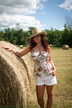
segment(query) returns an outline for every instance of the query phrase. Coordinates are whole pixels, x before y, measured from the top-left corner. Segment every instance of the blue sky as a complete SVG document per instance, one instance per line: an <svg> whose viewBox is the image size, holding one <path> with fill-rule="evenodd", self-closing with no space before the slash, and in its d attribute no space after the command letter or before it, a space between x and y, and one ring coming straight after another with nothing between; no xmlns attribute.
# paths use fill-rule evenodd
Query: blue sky
<svg viewBox="0 0 72 108"><path fill-rule="evenodd" d="M71 14L71 11L69 10L67 10L64 8L59 7L59 5L64 3L65 0L49 0L44 3L44 8L41 10L37 10L37 12L35 16L37 20L38 19L41 23L42 24L44 25L45 23L47 27L44 28L50 29L52 27L57 29L61 29L59 30L63 29L64 25L66 22L65 18L67 18L65 17Z"/></svg>
<svg viewBox="0 0 72 108"><path fill-rule="evenodd" d="M22 28L24 30L28 30L28 26L29 27L33 26L31 27L41 28L43 30L47 29L51 29L51 27L61 30L63 29L64 25L66 22L66 17L70 15L72 16L72 0L24 0L26 1L22 0L0 0L0 30L2 30L2 29L10 27L10 28L14 27L15 28L17 23L19 23L20 28Z"/></svg>

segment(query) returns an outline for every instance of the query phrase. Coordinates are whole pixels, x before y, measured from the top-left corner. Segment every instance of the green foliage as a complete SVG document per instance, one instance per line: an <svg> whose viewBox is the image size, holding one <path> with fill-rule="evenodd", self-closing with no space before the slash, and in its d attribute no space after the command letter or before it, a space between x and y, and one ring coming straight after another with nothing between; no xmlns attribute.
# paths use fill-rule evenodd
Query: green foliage
<svg viewBox="0 0 72 108"><path fill-rule="evenodd" d="M46 40L48 44L51 44L55 46L60 46L60 44L62 36L63 31L55 30L57 29L53 30L53 28L50 29L52 30L46 30L47 34Z"/></svg>
<svg viewBox="0 0 72 108"><path fill-rule="evenodd" d="M3 31L0 31L0 40L4 40L4 37L3 39L4 35Z"/></svg>
<svg viewBox="0 0 72 108"><path fill-rule="evenodd" d="M61 40L61 45L66 44L70 46L71 48L72 46L72 31L70 31L67 27L65 23L63 34Z"/></svg>
<svg viewBox="0 0 72 108"><path fill-rule="evenodd" d="M34 27L29 27L29 31L32 35L32 30L36 28Z"/></svg>
<svg viewBox="0 0 72 108"><path fill-rule="evenodd" d="M0 40L3 40L8 41L14 44L19 45L25 45L29 44L29 38L32 34L32 30L36 28L34 27L29 27L29 30L27 31L22 31L24 30L19 28L19 23L17 24L15 30L14 28L10 29L11 28L4 29L4 31L0 31ZM44 30L47 32L47 36L45 38L47 42L47 44L51 44L55 46L59 47L65 44L68 44L71 48L72 46L72 31L68 29L68 27L65 23L64 28L64 30L62 31L55 29L51 28L50 30Z"/></svg>

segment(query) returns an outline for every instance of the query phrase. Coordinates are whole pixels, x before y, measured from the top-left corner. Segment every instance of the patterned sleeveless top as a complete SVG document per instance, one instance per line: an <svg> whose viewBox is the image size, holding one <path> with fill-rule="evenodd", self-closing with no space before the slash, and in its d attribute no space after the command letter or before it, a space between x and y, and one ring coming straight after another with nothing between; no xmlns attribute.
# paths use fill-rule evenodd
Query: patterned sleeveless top
<svg viewBox="0 0 72 108"><path fill-rule="evenodd" d="M38 76L39 75L41 77L47 76L51 74L52 70L52 67L49 61L49 53L45 51L36 51L32 50L31 53L31 58L34 62L34 76Z"/></svg>

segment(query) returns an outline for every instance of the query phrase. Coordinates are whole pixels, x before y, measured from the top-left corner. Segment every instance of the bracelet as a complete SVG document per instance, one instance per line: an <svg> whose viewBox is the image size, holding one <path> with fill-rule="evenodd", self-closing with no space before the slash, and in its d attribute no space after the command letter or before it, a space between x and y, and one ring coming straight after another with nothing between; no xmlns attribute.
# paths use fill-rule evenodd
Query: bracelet
<svg viewBox="0 0 72 108"><path fill-rule="evenodd" d="M15 54L16 52L13 50L10 51Z"/></svg>

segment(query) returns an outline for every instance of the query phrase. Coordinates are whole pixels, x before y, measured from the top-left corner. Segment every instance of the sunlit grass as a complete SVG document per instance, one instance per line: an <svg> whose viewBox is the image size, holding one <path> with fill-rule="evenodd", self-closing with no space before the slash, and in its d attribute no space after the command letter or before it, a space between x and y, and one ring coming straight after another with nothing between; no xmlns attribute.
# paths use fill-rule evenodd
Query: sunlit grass
<svg viewBox="0 0 72 108"><path fill-rule="evenodd" d="M58 83L54 86L54 103L53 108L72 108L72 48L71 48L68 50L63 50L60 48L52 47L51 49L51 53L52 59L55 65L57 70L56 74L57 80ZM35 82L35 78L33 78L32 89L33 98L31 100L30 105L35 106L33 107L31 108L39 108L36 97L36 93ZM33 62L34 61L30 60L30 53L26 55L28 56L31 66L32 64L32 70L33 68ZM45 97L44 97L46 101L46 90L45 92ZM33 75L33 72L32 73Z"/></svg>

